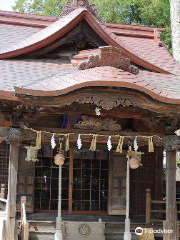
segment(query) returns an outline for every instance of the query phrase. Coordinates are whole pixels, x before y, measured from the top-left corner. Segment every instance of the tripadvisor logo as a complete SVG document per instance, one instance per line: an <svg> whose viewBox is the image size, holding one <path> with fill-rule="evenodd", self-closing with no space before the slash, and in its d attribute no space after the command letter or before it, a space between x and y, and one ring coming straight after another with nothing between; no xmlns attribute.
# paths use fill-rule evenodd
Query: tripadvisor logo
<svg viewBox="0 0 180 240"><path fill-rule="evenodd" d="M141 227L137 227L135 230L136 235L142 235L143 233L143 229Z"/></svg>

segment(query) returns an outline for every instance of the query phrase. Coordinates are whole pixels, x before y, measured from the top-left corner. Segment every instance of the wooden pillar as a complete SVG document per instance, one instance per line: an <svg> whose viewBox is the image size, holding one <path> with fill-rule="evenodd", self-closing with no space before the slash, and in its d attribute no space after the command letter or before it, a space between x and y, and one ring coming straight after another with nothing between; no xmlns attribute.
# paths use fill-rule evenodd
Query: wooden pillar
<svg viewBox="0 0 180 240"><path fill-rule="evenodd" d="M10 146L9 159L9 164L8 183L8 199L7 197L8 203L8 215L6 232L7 236L6 240L16 240L17 238L15 231L16 233L16 206L17 186L17 175L18 169L19 149L19 133L17 137L18 130L15 130L15 132L12 131L12 128L9 137Z"/></svg>
<svg viewBox="0 0 180 240"><path fill-rule="evenodd" d="M151 189L146 189L146 223L149 224L151 223Z"/></svg>
<svg viewBox="0 0 180 240"><path fill-rule="evenodd" d="M71 213L72 213L72 205L73 195L72 197L73 189L73 162L74 154L74 150L72 147L70 150L70 156L69 171L69 207L68 212Z"/></svg>
<svg viewBox="0 0 180 240"><path fill-rule="evenodd" d="M1 188L0 197L3 199L5 199L5 190L6 192L5 184L1 184Z"/></svg>
<svg viewBox="0 0 180 240"><path fill-rule="evenodd" d="M178 240L179 238L178 226L177 217L177 213L176 194L176 145L171 143L173 142L168 140L169 144L168 148L166 148L166 221L164 221L164 229L167 230L163 237L164 240Z"/></svg>

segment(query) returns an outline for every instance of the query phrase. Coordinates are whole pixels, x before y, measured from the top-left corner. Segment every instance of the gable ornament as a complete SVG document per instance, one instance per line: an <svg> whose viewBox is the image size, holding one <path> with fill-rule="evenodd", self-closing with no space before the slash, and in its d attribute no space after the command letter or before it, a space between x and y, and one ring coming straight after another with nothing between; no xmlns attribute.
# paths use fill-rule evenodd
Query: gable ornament
<svg viewBox="0 0 180 240"><path fill-rule="evenodd" d="M133 74L136 75L139 73L139 68L133 65L132 66L130 59L125 57L122 50L118 48L111 46L107 46L105 47L99 47L98 51L100 52L89 55L88 59L86 59L82 62L80 62L77 66L79 70L83 70L98 67L105 66L109 66L124 70Z"/></svg>
<svg viewBox="0 0 180 240"><path fill-rule="evenodd" d="M75 0L72 2L67 2L63 8L62 7L62 12L60 16L61 17L65 16L69 14L73 11L78 8L86 8L96 19L96 20L102 24L106 23L99 17L99 16L97 8L95 4L89 4L89 1L87 0Z"/></svg>

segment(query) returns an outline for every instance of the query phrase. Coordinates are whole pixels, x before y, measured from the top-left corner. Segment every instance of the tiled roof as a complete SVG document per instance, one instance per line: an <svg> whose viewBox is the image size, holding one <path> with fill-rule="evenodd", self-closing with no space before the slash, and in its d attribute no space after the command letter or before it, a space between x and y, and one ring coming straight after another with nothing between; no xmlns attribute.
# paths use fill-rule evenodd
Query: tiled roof
<svg viewBox="0 0 180 240"><path fill-rule="evenodd" d="M98 67L85 70L79 70L75 67L73 67L71 63L67 61L58 59L54 60L49 59L45 60L0 60L1 83L0 90L10 91L14 91L14 87L19 89L16 93L21 93L40 96L45 95L51 96L64 94L75 89L91 86L107 86L126 87L145 92L154 98L154 94L167 99L180 99L180 77L171 75L156 73L141 70L139 74L135 75L113 67L103 66L105 67Z"/></svg>
<svg viewBox="0 0 180 240"><path fill-rule="evenodd" d="M145 71L136 76L132 74L116 68L108 66L104 66L102 67L98 67L85 70L79 70L75 69L65 75L63 75L60 73L47 79L42 80L28 86L22 89L16 87L16 93L19 94L29 95L42 97L43 96L57 96L65 94L74 90L86 87L95 86L109 86L114 87L129 88L144 92L152 97L161 101L170 102L172 103L176 101L180 104L180 90L178 94L173 88L167 88L171 85L167 83L166 90L163 86L162 81L164 75L160 74L152 76L149 80L148 76L152 73ZM172 82L177 80L172 74L171 78ZM162 79L159 85L158 78Z"/></svg>
<svg viewBox="0 0 180 240"><path fill-rule="evenodd" d="M0 51L2 51L12 45L17 44L24 39L25 39L38 32L39 30L39 28L35 28L31 27L20 26L5 24L0 23Z"/></svg>
<svg viewBox="0 0 180 240"><path fill-rule="evenodd" d="M54 60L48 59L46 60L0 60L0 90L10 91L14 91L14 87L25 87L25 86L33 84L44 79L48 79L57 74L61 74L65 75L66 68L70 74L72 66L65 61L61 60Z"/></svg>
<svg viewBox="0 0 180 240"><path fill-rule="evenodd" d="M140 55L143 59L145 59L153 64L154 64L174 74L179 75L180 75L180 66L170 54L164 46L164 45L159 44L152 39L142 38L131 37L123 36L118 36L119 39L133 49L133 51Z"/></svg>
<svg viewBox="0 0 180 240"><path fill-rule="evenodd" d="M152 64L152 62L148 62L147 60L142 58L140 54L136 53L132 48L122 41L111 31L103 24L97 21L90 13L86 8L78 8L73 11L67 15L61 18L46 28L33 35L32 36L21 41L17 44L10 46L2 51L0 51L0 58L3 59L10 58L22 55L26 53L34 51L40 48L44 47L66 34L84 18L93 29L106 43L108 45L119 47L123 50L125 55L128 57L135 63L150 70L151 70L163 73L167 73L167 71L160 67L155 64Z"/></svg>
<svg viewBox="0 0 180 240"><path fill-rule="evenodd" d="M180 67L162 44L155 33L153 28L130 26L126 26L119 24L106 24L106 26L96 21L94 17L84 8L78 8L66 16L56 21L51 17L33 16L13 13L14 15L11 20L5 19L12 14L3 14L0 11L0 59L0 94L0 98L13 98L12 93L4 94L3 91L9 91L13 92L15 86L17 95L24 94L38 96L54 96L61 95L76 89L92 86L111 86L129 88L144 92L152 97L161 101L180 104ZM141 67L138 75L134 75L119 69L109 66L105 66L97 67L85 70L79 70L68 61L57 59L20 60L14 59L4 60L4 59L21 55L48 45L75 27L82 19L83 17L94 30L108 45L112 45L118 47L123 50L125 56L131 59L131 61ZM10 22L16 17L15 26Z"/></svg>
<svg viewBox="0 0 180 240"><path fill-rule="evenodd" d="M100 67L84 70L79 70L76 68L70 73L66 75L61 75L61 72L56 75L42 81L38 81L37 83L28 85L26 88L27 89L46 91L58 91L65 90L66 88L74 86L83 83L97 82L100 81L103 83L109 82L126 80L134 82L137 82L137 76L134 75L123 71L113 67L103 66L105 67Z"/></svg>
<svg viewBox="0 0 180 240"><path fill-rule="evenodd" d="M155 85L167 90L172 93L176 95L177 94L176 98L180 98L180 75L170 75L155 73L147 71L141 70L139 74L139 76L140 78L150 82Z"/></svg>
<svg viewBox="0 0 180 240"><path fill-rule="evenodd" d="M123 24L111 23L106 23L106 25L114 34L122 36L132 36L136 37L149 38L154 39L154 38L156 34L159 38L160 36L160 32L167 30L164 28L148 27L144 26L130 25Z"/></svg>
<svg viewBox="0 0 180 240"><path fill-rule="evenodd" d="M60 37L58 33L62 31L61 36L63 33L63 31L66 26L70 23L77 17L82 13L83 16L83 12L86 11L84 8L80 8L75 10L67 16L66 16L55 22L46 28L41 30L36 33L31 35L28 37L23 39L23 40L6 48L1 50L0 53L0 58L6 58L6 56L2 56L4 55L8 55L7 57L16 56L23 54L21 53L26 53L30 51L31 50L27 50L28 47L32 47L31 51L32 50L34 50L37 48L35 47L36 43L39 47L42 47L52 42L51 37L52 36L55 34L56 34L56 38L58 38ZM46 40L47 39L49 39L48 43L47 42L43 44L41 44L42 42ZM20 53L16 52L19 51ZM40 46L39 46L40 44L42 45Z"/></svg>
<svg viewBox="0 0 180 240"><path fill-rule="evenodd" d="M37 27L42 28L49 26L52 22L56 21L56 18L49 16L43 16L30 14L13 12L4 11L0 11L0 23L7 24L17 25L22 26L32 27L37 28Z"/></svg>

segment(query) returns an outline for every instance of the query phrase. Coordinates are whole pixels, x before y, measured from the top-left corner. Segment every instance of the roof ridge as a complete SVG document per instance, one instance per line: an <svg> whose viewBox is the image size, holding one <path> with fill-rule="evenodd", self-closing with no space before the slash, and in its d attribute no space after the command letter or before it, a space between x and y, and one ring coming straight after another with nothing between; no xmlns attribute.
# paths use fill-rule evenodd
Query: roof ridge
<svg viewBox="0 0 180 240"><path fill-rule="evenodd" d="M0 10L0 16L8 16L17 18L30 19L40 20L52 22L57 19L55 18L57 17L42 15L33 14L23 13L15 12L7 11Z"/></svg>
<svg viewBox="0 0 180 240"><path fill-rule="evenodd" d="M157 27L153 26L155 27L151 26L153 27L148 26L136 25L116 23L108 22L110 23L106 23L106 25L109 27L116 28L125 29L123 28L127 29L140 30L146 31L150 31L154 32L155 29L161 31L166 31L166 28L164 27Z"/></svg>

